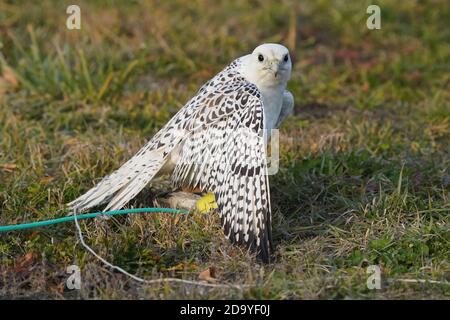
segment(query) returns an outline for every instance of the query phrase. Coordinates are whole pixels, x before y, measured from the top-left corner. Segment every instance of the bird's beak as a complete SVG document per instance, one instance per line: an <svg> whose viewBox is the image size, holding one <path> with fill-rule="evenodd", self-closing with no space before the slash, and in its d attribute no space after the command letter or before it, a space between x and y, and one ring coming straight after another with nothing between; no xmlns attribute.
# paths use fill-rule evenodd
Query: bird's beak
<svg viewBox="0 0 450 320"><path fill-rule="evenodd" d="M275 77L277 77L279 73L280 66L280 62L277 60L273 60L275 61L271 62L270 66L270 70L273 72Z"/></svg>

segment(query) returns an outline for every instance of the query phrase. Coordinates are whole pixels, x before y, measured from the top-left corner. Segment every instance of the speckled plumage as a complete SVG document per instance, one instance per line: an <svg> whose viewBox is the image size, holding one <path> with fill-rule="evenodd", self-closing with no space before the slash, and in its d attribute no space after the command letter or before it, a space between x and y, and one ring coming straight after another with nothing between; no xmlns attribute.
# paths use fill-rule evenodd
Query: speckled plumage
<svg viewBox="0 0 450 320"><path fill-rule="evenodd" d="M173 153L177 153L172 175L173 184L180 186L185 185L198 186L215 194L225 235L234 243L241 244L258 253L265 262L269 260L271 244L271 210L264 138L262 133L264 128L264 109L262 93L256 84L249 82L241 71L244 57L234 61L212 79L202 86L198 92L139 152L113 173L85 194L70 203L69 207L80 211L108 202L105 210L120 209L140 192L158 173ZM285 116L283 112L277 111L275 122L280 122ZM287 107L292 109L293 101Z"/></svg>

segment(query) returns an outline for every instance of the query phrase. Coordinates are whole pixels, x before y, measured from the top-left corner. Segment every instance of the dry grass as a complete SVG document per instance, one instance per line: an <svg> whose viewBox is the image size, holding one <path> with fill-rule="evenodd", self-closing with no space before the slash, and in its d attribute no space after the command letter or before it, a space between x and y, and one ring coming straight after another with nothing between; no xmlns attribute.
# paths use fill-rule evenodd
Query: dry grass
<svg viewBox="0 0 450 320"><path fill-rule="evenodd" d="M213 266L219 283L245 285L242 289L205 288L176 284L143 285L105 268L78 244L73 224L0 235L0 296L8 298L262 298L276 299L391 298L448 298L450 274L449 253L450 123L449 64L450 55L449 8L445 1L382 1L382 30L369 32L365 26L367 1L320 1L298 4L294 1L232 3L227 2L135 1L127 5L108 1L82 1L82 31L65 30L65 3L58 1L43 1L40 5L19 1L0 3L0 195L0 225L53 218L62 215L63 204L75 198L127 159L193 95L200 85L230 61L263 42L284 42L295 56L291 88L296 100L296 114L282 126L282 167L278 175L271 178L276 252L275 263L259 266L252 256L225 241L215 215L192 214L188 216L156 215L124 217L103 222L82 222L87 242L108 260L147 279L174 277L196 280L202 271ZM72 291L65 289L66 266L77 263L82 269L82 290ZM383 290L369 290L366 286L366 266L379 264L383 271ZM132 203L137 206L151 205L151 190L146 190ZM394 281L398 279L430 279L440 283L415 283Z"/></svg>

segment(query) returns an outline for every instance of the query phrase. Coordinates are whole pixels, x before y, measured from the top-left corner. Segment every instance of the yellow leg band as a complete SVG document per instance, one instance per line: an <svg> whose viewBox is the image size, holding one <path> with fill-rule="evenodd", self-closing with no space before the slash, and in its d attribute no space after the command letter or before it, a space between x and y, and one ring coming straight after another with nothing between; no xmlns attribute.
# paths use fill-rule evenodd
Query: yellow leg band
<svg viewBox="0 0 450 320"><path fill-rule="evenodd" d="M196 206L197 210L201 213L207 213L212 210L218 208L218 206L215 200L215 197L213 193L208 193L201 198L196 202Z"/></svg>

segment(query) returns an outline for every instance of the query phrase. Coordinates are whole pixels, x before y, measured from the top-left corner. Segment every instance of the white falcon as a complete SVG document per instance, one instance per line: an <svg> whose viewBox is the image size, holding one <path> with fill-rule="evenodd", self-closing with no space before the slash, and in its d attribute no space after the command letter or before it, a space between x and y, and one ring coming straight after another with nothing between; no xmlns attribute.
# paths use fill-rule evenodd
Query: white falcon
<svg viewBox="0 0 450 320"><path fill-rule="evenodd" d="M105 211L120 209L139 193L152 179L164 173L170 172L174 185L197 187L214 194L225 235L235 244L242 244L256 253L263 261L268 262L272 248L271 229L271 211L266 159L266 136L260 132L276 128L293 110L294 102L292 94L285 89L290 78L292 65L288 49L280 44L262 44L251 53L235 60L200 88L196 95L185 104L161 130L154 135L133 157L83 195L68 204L70 209L80 211L108 202Z"/></svg>

